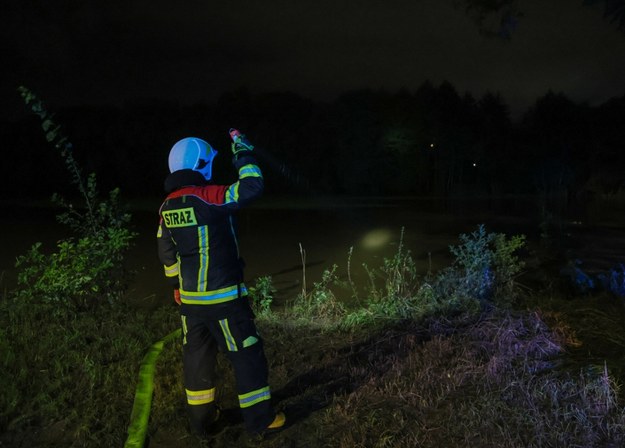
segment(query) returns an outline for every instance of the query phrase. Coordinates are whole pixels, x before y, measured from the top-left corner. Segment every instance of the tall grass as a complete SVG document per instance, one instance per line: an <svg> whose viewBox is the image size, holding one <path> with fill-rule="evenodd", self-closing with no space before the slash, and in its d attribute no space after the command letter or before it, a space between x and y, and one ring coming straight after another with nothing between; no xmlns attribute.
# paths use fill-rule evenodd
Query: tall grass
<svg viewBox="0 0 625 448"><path fill-rule="evenodd" d="M381 266L375 269L363 264L369 278L369 283L362 292L350 279L352 273L348 270L348 282L340 281L337 272L338 266L334 265L323 272L321 280L313 283L312 290L305 287L285 311L290 318L328 328L336 327L346 329L366 326L387 325L402 319L422 320L429 317L467 313L475 314L484 308L509 306L517 297L515 278L522 271L524 264L516 253L525 245L524 235L509 237L503 234L488 233L482 224L473 233L460 235L460 244L449 248L454 257L453 264L436 275L430 272L424 275L418 272L412 254L403 244L403 228L397 250L392 257L384 259ZM350 309L337 298L336 288L350 288L358 306ZM253 301L265 300L256 293L266 288L252 288ZM305 253L301 248L304 284L306 276ZM264 283L271 283L271 278L263 278Z"/></svg>

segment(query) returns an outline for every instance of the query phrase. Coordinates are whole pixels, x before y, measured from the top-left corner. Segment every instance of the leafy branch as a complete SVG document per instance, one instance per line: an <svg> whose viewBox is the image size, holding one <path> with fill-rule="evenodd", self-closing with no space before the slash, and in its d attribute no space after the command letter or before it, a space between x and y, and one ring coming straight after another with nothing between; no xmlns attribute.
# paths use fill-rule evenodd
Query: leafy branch
<svg viewBox="0 0 625 448"><path fill-rule="evenodd" d="M100 199L97 189L95 174L91 174L85 179L79 166L73 156L73 146L54 119L53 115L46 110L41 100L27 88L21 86L18 90L25 102L40 119L46 138L60 153L72 178L72 183L78 188L86 207L75 207L68 201L57 194L53 194L53 201L65 211L57 216L58 221L70 227L77 235L57 242L57 252L47 255L41 251L41 243L37 243L24 255L17 258L16 266L20 271L18 275L18 297L66 304L71 309L88 309L100 302L103 296L111 302L120 297L126 286L128 274L123 265L124 256L135 234L127 228L131 215L122 211L118 201L119 189L112 190L107 198Z"/></svg>
<svg viewBox="0 0 625 448"><path fill-rule="evenodd" d="M78 189L84 200L87 211L87 217L86 221L91 224L91 230L95 235L99 230L96 225L94 194L90 194L90 190L85 183L81 170L73 156L73 145L64 134L60 125L55 122L54 115L48 112L45 107L43 102L30 90L23 86L19 86L18 91L25 102L35 114L39 116L41 120L41 126L45 134L46 140L59 150L72 177L72 182ZM56 195L53 198L62 205L67 206L61 198ZM89 182L95 182L90 176Z"/></svg>

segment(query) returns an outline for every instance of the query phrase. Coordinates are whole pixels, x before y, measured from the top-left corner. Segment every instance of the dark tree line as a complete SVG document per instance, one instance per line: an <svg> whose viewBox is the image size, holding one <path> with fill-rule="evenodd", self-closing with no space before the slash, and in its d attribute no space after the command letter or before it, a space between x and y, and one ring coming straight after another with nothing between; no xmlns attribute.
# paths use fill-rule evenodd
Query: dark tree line
<svg viewBox="0 0 625 448"><path fill-rule="evenodd" d="M625 98L616 98L597 107L574 103L562 94L549 92L537 100L518 122L513 122L504 99L493 93L479 99L459 94L449 82L436 86L426 82L415 91L386 92L365 90L349 92L328 103L317 103L292 93L274 93L253 95L245 90L227 93L214 103L185 106L157 100L133 101L119 108L75 108L58 111L56 118L75 145L75 156L87 172L96 172L102 189L119 186L126 195L155 197L161 195L169 148L180 138L191 135L207 139L220 153L214 168L217 183L233 180L227 131L230 126L243 129L260 148L269 190L274 193L432 196L477 195L499 197L506 195L558 195L571 202L598 193L616 193L625 187L623 172L625 165ZM59 156L46 142L35 117L1 126L5 158L1 170L4 194L48 196L70 184Z"/></svg>
<svg viewBox="0 0 625 448"><path fill-rule="evenodd" d="M486 36L504 39L511 39L516 29L523 17L526 0L458 0L454 3L459 7L462 7L475 22L480 33ZM625 0L577 0L583 5L588 7L598 5L602 6L604 18L619 30L625 33Z"/></svg>

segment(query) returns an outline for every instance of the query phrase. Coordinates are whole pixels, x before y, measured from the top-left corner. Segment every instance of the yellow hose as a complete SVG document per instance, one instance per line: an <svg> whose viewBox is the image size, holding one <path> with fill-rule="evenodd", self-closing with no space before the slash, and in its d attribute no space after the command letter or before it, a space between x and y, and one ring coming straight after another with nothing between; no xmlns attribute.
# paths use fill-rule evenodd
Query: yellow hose
<svg viewBox="0 0 625 448"><path fill-rule="evenodd" d="M159 341L153 344L142 360L139 372L139 378L136 390L135 397L128 430L128 437L123 448L142 448L144 444L148 426L154 385L154 374L157 360L165 344L173 339L180 337L181 330L177 329Z"/></svg>

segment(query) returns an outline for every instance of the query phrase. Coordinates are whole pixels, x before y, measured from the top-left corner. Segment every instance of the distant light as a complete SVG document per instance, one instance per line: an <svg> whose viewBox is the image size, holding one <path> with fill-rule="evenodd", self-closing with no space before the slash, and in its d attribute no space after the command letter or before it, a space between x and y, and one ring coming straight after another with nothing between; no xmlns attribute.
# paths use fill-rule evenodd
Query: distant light
<svg viewBox="0 0 625 448"><path fill-rule="evenodd" d="M474 162L472 165L473 167L477 167L477 163Z"/></svg>
<svg viewBox="0 0 625 448"><path fill-rule="evenodd" d="M434 149L435 146L434 143L432 143L429 145L431 149Z"/></svg>
<svg viewBox="0 0 625 448"><path fill-rule="evenodd" d="M391 232L387 229L376 229L367 233L363 238L361 242L363 248L370 250L374 249L378 249L386 244L391 240L392 236Z"/></svg>

